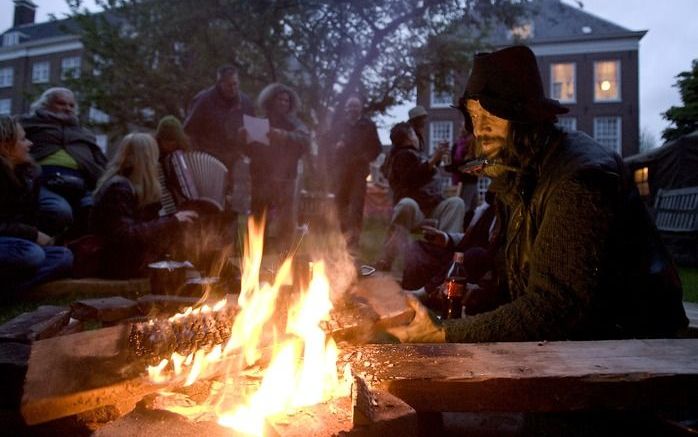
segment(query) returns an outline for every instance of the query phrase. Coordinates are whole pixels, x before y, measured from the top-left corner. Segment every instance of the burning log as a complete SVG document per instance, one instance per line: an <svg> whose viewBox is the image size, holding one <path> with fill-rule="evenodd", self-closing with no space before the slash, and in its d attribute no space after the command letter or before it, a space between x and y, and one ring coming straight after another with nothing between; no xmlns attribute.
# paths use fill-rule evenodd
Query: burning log
<svg viewBox="0 0 698 437"><path fill-rule="evenodd" d="M171 318L133 324L129 334L129 345L137 357L146 359L152 364L170 356L175 352L181 355L186 356L200 349L210 350L213 346L226 343L231 335L234 319L238 309L235 305L229 305L215 311L204 312L195 310L180 317L176 316Z"/></svg>

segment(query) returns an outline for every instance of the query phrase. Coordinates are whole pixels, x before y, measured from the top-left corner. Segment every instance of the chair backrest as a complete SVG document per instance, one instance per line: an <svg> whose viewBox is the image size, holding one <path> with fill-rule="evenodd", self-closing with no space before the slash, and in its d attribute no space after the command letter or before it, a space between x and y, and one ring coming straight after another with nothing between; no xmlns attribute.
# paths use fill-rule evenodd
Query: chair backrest
<svg viewBox="0 0 698 437"><path fill-rule="evenodd" d="M211 155L200 151L182 152L184 151L177 151L173 153L173 162L178 181L182 190L183 195L189 199L194 200L204 198L211 199L224 206L225 201L225 196L228 171L223 163Z"/></svg>
<svg viewBox="0 0 698 437"><path fill-rule="evenodd" d="M656 222L657 227L660 231L677 232L691 232L698 231L698 187L683 188L670 190L660 189L657 193L655 200Z"/></svg>

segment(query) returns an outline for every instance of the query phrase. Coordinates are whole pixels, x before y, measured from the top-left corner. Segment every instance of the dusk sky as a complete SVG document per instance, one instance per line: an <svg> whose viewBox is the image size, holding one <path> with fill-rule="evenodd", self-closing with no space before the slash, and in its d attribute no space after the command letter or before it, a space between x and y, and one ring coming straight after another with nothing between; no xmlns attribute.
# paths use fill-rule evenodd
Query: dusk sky
<svg viewBox="0 0 698 437"><path fill-rule="evenodd" d="M681 104L678 90L673 86L676 74L690 69L692 60L698 57L698 28L695 24L695 11L698 6L698 0L666 0L662 2L654 0L582 0L584 10L612 22L632 30L648 30L647 34L640 42L640 99L641 129L646 129L655 137L657 144L661 144L661 131L668 125L660 114L673 105ZM52 13L60 18L69 11L64 0L33 0L38 6L37 21L46 21ZM14 5L12 0L0 0L0 29L5 30L11 26ZM393 117L384 117L380 124L389 125L395 121L406 117L407 108L412 105L408 104L390 111ZM386 129L380 129L383 142L388 142ZM94 8L94 0L89 0L85 4ZM563 0L573 5L577 5L581 2Z"/></svg>

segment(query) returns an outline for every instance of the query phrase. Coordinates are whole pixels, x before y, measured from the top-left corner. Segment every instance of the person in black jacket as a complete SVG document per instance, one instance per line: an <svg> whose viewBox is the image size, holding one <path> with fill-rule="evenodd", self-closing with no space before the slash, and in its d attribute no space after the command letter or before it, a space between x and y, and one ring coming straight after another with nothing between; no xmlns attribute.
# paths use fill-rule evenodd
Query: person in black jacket
<svg viewBox="0 0 698 437"><path fill-rule="evenodd" d="M231 65L223 65L218 69L216 84L198 93L194 98L184 124L184 130L191 141L193 149L202 151L212 155L221 161L229 170L228 191L232 192L234 184L234 165L243 153L244 144L239 140L238 131L243 125L243 115L254 116L254 106L249 97L239 89L239 78L237 68Z"/></svg>
<svg viewBox="0 0 698 437"><path fill-rule="evenodd" d="M13 119L7 116L0 116L0 281L5 292L20 292L50 280L69 275L72 267L73 255L67 248L52 246L53 238L36 228L39 203L39 169L28 154L33 144L25 136L23 128Z"/></svg>
<svg viewBox="0 0 698 437"><path fill-rule="evenodd" d="M295 116L300 106L300 99L292 89L280 83L273 83L263 89L258 98L258 105L267 116L269 121L268 145L255 142L246 145L246 153L250 159L251 193L251 211L258 219L266 212L268 227L267 235L277 240L283 248L291 245L297 220L295 203L296 187L299 161L310 149L310 135L305 125ZM241 133L247 143L247 132L242 128Z"/></svg>
<svg viewBox="0 0 698 437"><path fill-rule="evenodd" d="M152 135L140 133L126 135L99 183L94 196L94 205L90 217L90 231L103 239L104 245L103 274L108 277L119 278L145 276L147 264L162 258L171 251L173 246L181 241L182 224L193 222L198 216L194 211L183 210L168 216L159 217L161 191L157 173L158 153L158 146Z"/></svg>
<svg viewBox="0 0 698 437"><path fill-rule="evenodd" d="M77 105L73 92L66 88L49 88L32 104L30 113L21 117L20 122L25 130L27 137L34 145L30 153L35 161L42 167L39 220L39 227L46 232L56 234L65 231L72 226L72 236L78 236L85 232L87 218L92 202L91 192L104 170L107 160L97 143L94 135L80 125L77 115Z"/></svg>
<svg viewBox="0 0 698 437"><path fill-rule="evenodd" d="M559 102L545 97L536 58L527 46L514 46L496 52L476 54L466 90L458 105L476 138L476 155L481 159L470 168L478 168L493 180L490 189L496 192L502 219L502 286L506 288L508 302L491 311L464 319L436 324L430 320L424 308L413 302L417 315L410 325L392 331L403 341L432 342L460 342L580 340L626 338L671 337L688 324L682 302L682 290L676 269L620 157L613 151L580 132L566 132L555 126L556 116L567 111Z"/></svg>
<svg viewBox="0 0 698 437"><path fill-rule="evenodd" d="M381 152L381 145L376 126L370 119L362 114L362 106L361 101L358 97L354 96L348 99L344 107L344 116L332 128L330 134L333 137L331 143L333 159L330 171L335 175L334 190L341 229L347 238L347 244L350 250L357 251L363 222L363 213L366 190L366 179L370 171L369 164L376 159Z"/></svg>

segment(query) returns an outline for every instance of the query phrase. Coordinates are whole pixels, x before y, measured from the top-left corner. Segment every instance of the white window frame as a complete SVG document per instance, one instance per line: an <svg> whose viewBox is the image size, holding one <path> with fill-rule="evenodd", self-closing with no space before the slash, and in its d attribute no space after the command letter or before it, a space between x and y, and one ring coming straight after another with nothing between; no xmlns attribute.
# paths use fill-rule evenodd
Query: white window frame
<svg viewBox="0 0 698 437"><path fill-rule="evenodd" d="M613 116L603 116L601 117L595 117L593 121L593 125L594 139L603 145L608 146L607 141L610 136L605 132L600 132L601 128L600 123L610 120L616 120L616 131L615 135L616 139L616 144L610 148L622 156L622 118Z"/></svg>
<svg viewBox="0 0 698 437"><path fill-rule="evenodd" d="M558 126L566 128L568 130L572 131L576 131L577 129L577 118L575 117L558 117Z"/></svg>
<svg viewBox="0 0 698 437"><path fill-rule="evenodd" d="M88 114L88 118L90 122L97 123L110 123L110 116L106 113L96 107L93 106L89 108Z"/></svg>
<svg viewBox="0 0 698 437"><path fill-rule="evenodd" d="M571 104L576 103L577 90L576 83L576 62L559 62L555 63L550 63L550 97L553 99L557 99L560 103ZM571 99L567 99L559 98L554 95L554 77L553 73L555 65L572 65L572 80L573 96Z"/></svg>
<svg viewBox="0 0 698 437"><path fill-rule="evenodd" d="M0 69L0 88L9 87L13 87L14 71L14 67L4 67Z"/></svg>
<svg viewBox="0 0 698 437"><path fill-rule="evenodd" d="M606 59L602 60L598 60L594 61L593 68L593 81L592 85L593 89L593 98L594 103L611 103L618 102L622 101L622 88L621 77L622 79L621 69L622 67L620 59ZM600 63L605 63L608 62L614 62L617 66L616 73L617 93L617 97L613 98L606 99L598 97L596 92L597 68Z"/></svg>
<svg viewBox="0 0 698 437"><path fill-rule="evenodd" d="M12 99L10 98L3 98L5 99L0 99L0 115L11 115L12 111Z"/></svg>
<svg viewBox="0 0 698 437"><path fill-rule="evenodd" d="M51 67L49 61L40 61L32 63L32 83L48 83L50 80L50 73Z"/></svg>
<svg viewBox="0 0 698 437"><path fill-rule="evenodd" d="M71 73L70 77L76 79L80 77L81 69L81 56L71 56L62 58L61 63L61 79L64 80L68 78L68 73Z"/></svg>
<svg viewBox="0 0 698 437"><path fill-rule="evenodd" d="M453 143L454 134L453 129L453 122L448 120L437 120L429 122L429 135L428 150L428 154L431 155L435 149L435 145L440 141L446 139L449 143L449 145ZM447 134L443 136L443 133L437 137L436 135L438 127L446 127Z"/></svg>
<svg viewBox="0 0 698 437"><path fill-rule="evenodd" d="M17 45L20 43L20 33L15 31L16 32L9 32L4 34L3 37L2 45L3 47L7 47Z"/></svg>
<svg viewBox="0 0 698 437"><path fill-rule="evenodd" d="M430 108L449 108L454 102L454 92L440 92L435 89L435 85L433 79L430 84ZM453 79L450 75L446 82L452 86L453 84Z"/></svg>

